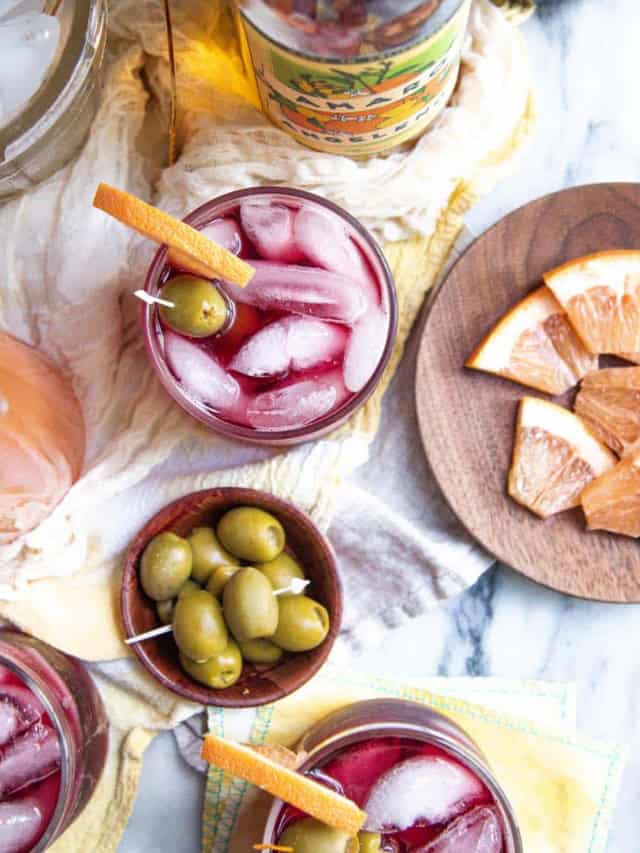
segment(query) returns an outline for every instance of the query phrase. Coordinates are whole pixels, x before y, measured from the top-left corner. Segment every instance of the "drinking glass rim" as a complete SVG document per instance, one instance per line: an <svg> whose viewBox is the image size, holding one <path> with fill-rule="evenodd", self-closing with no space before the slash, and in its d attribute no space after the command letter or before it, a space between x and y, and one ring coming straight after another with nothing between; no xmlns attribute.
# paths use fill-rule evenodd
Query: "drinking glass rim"
<svg viewBox="0 0 640 853"><path fill-rule="evenodd" d="M204 203L189 213L182 221L200 229L213 220L211 213L219 208L228 208L249 197L262 196L279 196L307 201L329 210L347 223L358 236L379 267L374 269L381 288L385 288L388 305L388 325L385 346L377 366L363 388L354 394L345 404L326 416L304 426L286 430L261 430L232 423L214 414L204 411L183 391L158 349L158 337L154 329L154 305L142 304L141 315L148 355L164 388L182 408L210 429L226 436L264 445L302 441L307 437L311 438L320 430L324 435L334 427L340 425L367 401L376 389L393 351L398 325L398 302L393 275L378 241L356 218L338 205L314 193L287 187L270 185L237 190L224 194ZM146 274L144 289L153 296L158 292L157 284L166 265L167 247L163 246L156 251Z"/></svg>

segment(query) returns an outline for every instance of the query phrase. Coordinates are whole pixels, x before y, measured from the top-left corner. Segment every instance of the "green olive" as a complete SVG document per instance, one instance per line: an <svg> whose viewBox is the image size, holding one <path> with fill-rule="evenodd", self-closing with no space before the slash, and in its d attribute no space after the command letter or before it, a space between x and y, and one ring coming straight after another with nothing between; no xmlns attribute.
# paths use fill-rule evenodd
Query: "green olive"
<svg viewBox="0 0 640 853"><path fill-rule="evenodd" d="M247 567L236 572L226 584L223 593L224 618L230 631L239 643L258 638L268 637L274 633L278 624L278 603L270 584L263 574L253 567Z"/></svg>
<svg viewBox="0 0 640 853"><path fill-rule="evenodd" d="M250 663L261 664L269 664L278 662L283 655L283 650L265 638L250 640L240 644L240 650L243 658Z"/></svg>
<svg viewBox="0 0 640 853"><path fill-rule="evenodd" d="M312 818L305 818L288 827L278 840L278 846L294 848L295 853L358 853L358 839L352 839L346 834L336 829L330 827Z"/></svg>
<svg viewBox="0 0 640 853"><path fill-rule="evenodd" d="M251 507L236 507L223 515L218 524L217 535L223 547L239 558L254 563L261 563L271 561L281 553L285 545L285 532L280 522L271 514L260 509Z"/></svg>
<svg viewBox="0 0 640 853"><path fill-rule="evenodd" d="M206 588L210 593L216 597L220 597L228 581L241 567L237 565L224 565L216 567L208 579Z"/></svg>
<svg viewBox="0 0 640 853"><path fill-rule="evenodd" d="M258 568L269 580L274 590L286 589L294 578L304 580L305 576L300 564L289 554L284 551L274 559L268 562L260 564Z"/></svg>
<svg viewBox="0 0 640 853"><path fill-rule="evenodd" d="M301 652L308 651L320 645L327 636L330 626L330 621L327 609L314 600L304 595L278 596L278 606L279 614L277 630L270 637L271 641L286 651L295 652Z"/></svg>
<svg viewBox="0 0 640 853"><path fill-rule="evenodd" d="M238 560L225 550L220 544L213 529L209 527L196 527L187 538L192 550L192 578L204 586L214 570L221 565L238 565Z"/></svg>
<svg viewBox="0 0 640 853"><path fill-rule="evenodd" d="M171 624L173 619L173 614L175 603L175 599L168 599L168 600L156 602L156 610L158 617L163 624Z"/></svg>
<svg viewBox="0 0 640 853"><path fill-rule="evenodd" d="M382 838L379 833L362 831L358 834L359 848L359 853L381 853L382 849Z"/></svg>
<svg viewBox="0 0 640 853"><path fill-rule="evenodd" d="M163 601L175 597L183 584L189 577L192 564L191 549L188 542L174 533L164 532L154 537L145 548L141 559L140 578L143 589L148 596L157 601Z"/></svg>
<svg viewBox="0 0 640 853"><path fill-rule="evenodd" d="M223 689L236 683L242 674L242 659L238 645L230 638L227 646L222 650L207 660L199 663L192 660L180 652L179 658L181 666L195 680L211 688Z"/></svg>
<svg viewBox="0 0 640 853"><path fill-rule="evenodd" d="M216 286L205 279L189 275L179 275L169 280L162 288L160 294L161 298L173 303L173 307L160 305L159 311L163 322L173 330L195 338L208 337L220 331L227 324L229 308L228 302Z"/></svg>
<svg viewBox="0 0 640 853"><path fill-rule="evenodd" d="M219 602L211 594L204 590L199 590L188 595L177 601L174 612L173 627L174 639L180 651L193 661L206 661L223 650L227 645L229 637Z"/></svg>
<svg viewBox="0 0 640 853"><path fill-rule="evenodd" d="M178 598L179 600L197 591L201 590L201 586L188 578L181 587L178 593Z"/></svg>

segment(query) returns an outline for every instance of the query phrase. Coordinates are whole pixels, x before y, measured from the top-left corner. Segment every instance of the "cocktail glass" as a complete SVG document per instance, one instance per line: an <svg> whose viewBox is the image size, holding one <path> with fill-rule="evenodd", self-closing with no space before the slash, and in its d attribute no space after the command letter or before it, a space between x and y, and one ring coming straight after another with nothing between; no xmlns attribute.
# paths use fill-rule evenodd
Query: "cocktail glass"
<svg viewBox="0 0 640 853"><path fill-rule="evenodd" d="M252 263L258 271L246 290L224 283L220 284L230 304L231 321L219 335L197 340L175 334L162 321L158 305L143 306L143 323L149 356L164 387L185 411L219 433L254 443L288 445L319 437L343 423L370 397L379 382L392 351L397 326L397 302L392 276L380 247L360 223L339 207L314 195L297 190L266 187L232 192L198 208L184 220ZM169 278L184 271L170 266L165 247L156 254L147 275L145 290L156 298Z"/></svg>
<svg viewBox="0 0 640 853"><path fill-rule="evenodd" d="M0 818L0 849L6 853L39 853L51 845L81 812L98 784L105 761L108 742L108 725L101 699L88 673L81 664L38 640L10 630L0 630Z"/></svg>
<svg viewBox="0 0 640 853"><path fill-rule="evenodd" d="M355 800L368 814L367 828L372 824L382 824L383 849L399 853L498 853L523 853L522 841L512 807L477 745L457 724L426 706L404 700L378 699L354 704L329 716L311 729L298 744L298 750L307 754L300 770ZM305 816L277 799L272 805L264 832L263 844L276 844L286 827ZM483 846L478 846L477 838L482 838Z"/></svg>

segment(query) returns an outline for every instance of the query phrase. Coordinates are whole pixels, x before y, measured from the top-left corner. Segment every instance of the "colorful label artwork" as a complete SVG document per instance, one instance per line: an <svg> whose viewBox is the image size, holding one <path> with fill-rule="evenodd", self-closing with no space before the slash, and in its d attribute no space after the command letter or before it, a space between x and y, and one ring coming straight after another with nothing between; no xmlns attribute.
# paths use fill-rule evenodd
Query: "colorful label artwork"
<svg viewBox="0 0 640 853"><path fill-rule="evenodd" d="M457 81L461 52L471 0L465 0L456 14L439 30L423 41L393 54L353 61L311 60L277 45L262 34L243 15L243 23L263 110L276 124L290 133L305 145L324 151L355 156L364 156L383 152L417 136L434 120L448 102Z"/></svg>

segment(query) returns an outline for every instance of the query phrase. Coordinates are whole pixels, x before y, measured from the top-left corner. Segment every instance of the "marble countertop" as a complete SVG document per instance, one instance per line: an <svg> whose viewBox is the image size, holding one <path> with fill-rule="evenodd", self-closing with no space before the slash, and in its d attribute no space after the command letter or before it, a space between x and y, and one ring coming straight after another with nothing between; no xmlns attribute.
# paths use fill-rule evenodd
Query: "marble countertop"
<svg viewBox="0 0 640 853"><path fill-rule="evenodd" d="M465 675L576 681L578 688L578 723L583 732L631 744L632 750L607 853L635 853L639 850L637 805L640 800L640 635L640 606L604 605L573 599L532 584L503 566L495 566L467 593L388 635L383 648L359 658L359 666L376 674L387 672L402 676ZM640 106L634 88L640 77L640 54L634 34L640 29L640 5L634 0L544 0L537 15L523 27L532 60L539 115L537 137L524 156L517 175L505 181L470 213L467 224L478 234L508 212L545 193L573 185L601 181L640 181ZM134 811L120 846L121 853L176 851L195 853L200 850L200 816L203 778L184 763L169 732L158 737L148 750ZM513 643L513 637L526 638L526 642ZM376 446L371 455L375 465Z"/></svg>

